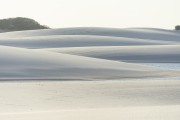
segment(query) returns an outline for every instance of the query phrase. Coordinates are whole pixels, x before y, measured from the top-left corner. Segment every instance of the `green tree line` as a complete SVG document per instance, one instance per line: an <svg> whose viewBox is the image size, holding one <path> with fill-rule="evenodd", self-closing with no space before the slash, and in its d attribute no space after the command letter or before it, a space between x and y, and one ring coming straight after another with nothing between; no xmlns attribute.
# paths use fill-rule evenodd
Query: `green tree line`
<svg viewBox="0 0 180 120"><path fill-rule="evenodd" d="M44 25L39 24L39 23L34 20L29 18L17 17L15 18L1 19L0 22L0 29L2 30L17 31L24 30L28 30L43 29L49 29L49 27Z"/></svg>
<svg viewBox="0 0 180 120"><path fill-rule="evenodd" d="M180 25L176 25L175 28L175 30L180 30Z"/></svg>

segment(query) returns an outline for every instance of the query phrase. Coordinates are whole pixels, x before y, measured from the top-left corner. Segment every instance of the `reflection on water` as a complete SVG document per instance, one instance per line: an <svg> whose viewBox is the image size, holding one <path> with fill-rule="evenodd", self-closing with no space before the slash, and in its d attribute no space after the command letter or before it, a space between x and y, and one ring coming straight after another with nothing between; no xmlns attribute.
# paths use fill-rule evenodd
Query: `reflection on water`
<svg viewBox="0 0 180 120"><path fill-rule="evenodd" d="M142 64L150 66L153 66L165 69L172 70L180 70L180 63L142 63Z"/></svg>
<svg viewBox="0 0 180 120"><path fill-rule="evenodd" d="M176 70L180 71L180 63L142 63L140 64L151 66L158 67L162 69L172 70ZM170 80L180 80L180 77L171 77L169 78L154 78L159 80L160 79L167 80L165 79Z"/></svg>

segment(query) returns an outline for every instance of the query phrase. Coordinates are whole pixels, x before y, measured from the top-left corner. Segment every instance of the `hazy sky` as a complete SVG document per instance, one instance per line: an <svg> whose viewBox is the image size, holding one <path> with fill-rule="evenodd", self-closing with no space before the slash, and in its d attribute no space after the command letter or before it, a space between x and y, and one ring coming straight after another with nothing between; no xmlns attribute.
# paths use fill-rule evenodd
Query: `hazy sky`
<svg viewBox="0 0 180 120"><path fill-rule="evenodd" d="M69 27L86 27L84 26L93 27L118 27L122 28L127 27L151 27L162 28L173 29L175 25L180 24L180 0L1 0L0 7L0 19L19 16L22 17L27 17L32 18L36 20L42 24L45 24L49 26L54 28Z"/></svg>

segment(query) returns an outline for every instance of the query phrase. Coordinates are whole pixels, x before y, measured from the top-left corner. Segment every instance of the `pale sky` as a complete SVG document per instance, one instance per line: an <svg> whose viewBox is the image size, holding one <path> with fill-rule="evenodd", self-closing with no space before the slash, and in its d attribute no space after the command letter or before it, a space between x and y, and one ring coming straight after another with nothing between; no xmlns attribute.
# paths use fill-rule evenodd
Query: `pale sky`
<svg viewBox="0 0 180 120"><path fill-rule="evenodd" d="M12 17L26 17L34 19L40 23L47 25L53 28L76 27L114 27L118 28L135 27L149 27L160 28L173 29L175 25L180 24L180 0L0 0L0 19Z"/></svg>

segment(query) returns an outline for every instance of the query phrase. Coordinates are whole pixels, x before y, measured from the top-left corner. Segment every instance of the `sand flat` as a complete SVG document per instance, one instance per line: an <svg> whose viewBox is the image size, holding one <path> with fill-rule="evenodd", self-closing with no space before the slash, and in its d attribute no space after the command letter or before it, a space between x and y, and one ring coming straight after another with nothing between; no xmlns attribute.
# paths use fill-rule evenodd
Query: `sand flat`
<svg viewBox="0 0 180 120"><path fill-rule="evenodd" d="M106 81L30 81L24 82L26 81L16 82L1 82L0 87L1 91L0 92L1 99L0 106L1 106L0 111L1 113L12 112L16 111L23 112L29 111L28 112L49 110L70 109L93 108L105 108L141 106L177 105L180 104L179 98L180 100L180 81L176 80L126 80L122 80L118 81L118 80L112 81L114 80Z"/></svg>
<svg viewBox="0 0 180 120"><path fill-rule="evenodd" d="M90 120L92 119L97 120L101 119L104 120L116 120L120 119L129 120L133 119L138 120L148 119L151 120L167 120L171 118L178 120L179 116L180 108L179 109L180 101L180 80L141 80L135 79L137 80L121 80L99 81L49 81L9 82L1 82L0 87L1 91L0 92L0 119L7 120L29 119L32 120L40 119L49 120L51 119L56 120L60 119L69 120L77 119L82 120L86 118Z"/></svg>
<svg viewBox="0 0 180 120"><path fill-rule="evenodd" d="M112 109L114 108L96 109L83 109L75 110L73 109L69 110L49 111L32 112L28 113L20 113L0 114L0 118L4 120L18 120L22 119L31 120L53 120L77 120L93 120L117 120L121 119L126 120L169 120L173 119L174 120L179 120L180 115L179 114L180 110L179 108L180 106L178 105L174 106L163 106L143 107L136 107L122 108L118 108Z"/></svg>

